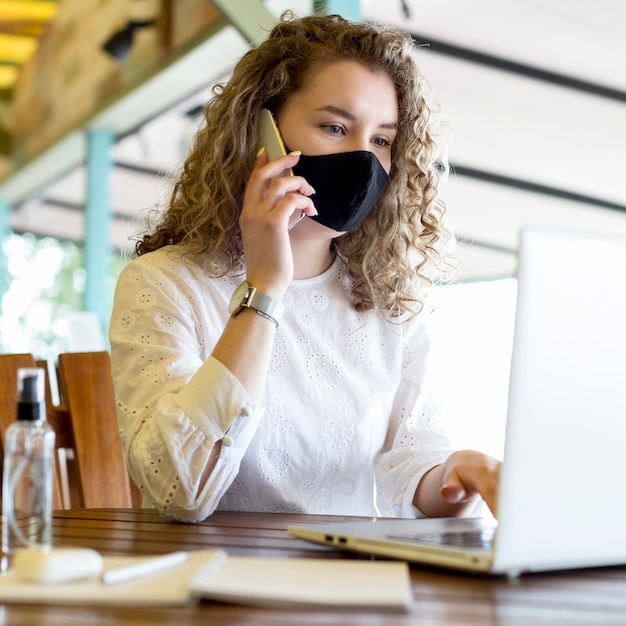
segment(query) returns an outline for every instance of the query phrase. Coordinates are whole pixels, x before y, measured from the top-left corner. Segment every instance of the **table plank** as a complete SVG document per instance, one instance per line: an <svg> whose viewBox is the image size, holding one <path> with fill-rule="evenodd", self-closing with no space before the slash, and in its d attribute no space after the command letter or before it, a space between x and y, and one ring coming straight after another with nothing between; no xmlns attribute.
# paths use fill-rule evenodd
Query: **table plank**
<svg viewBox="0 0 626 626"><path fill-rule="evenodd" d="M222 548L233 554L284 557L331 558L370 558L365 556L348 555L324 546L312 544L291 536L285 531L287 524L310 521L310 516L297 515L232 513L217 512L203 523L193 525L173 522L153 512L145 515L141 512L111 509L97 511L90 514L89 510L63 511L55 512L54 527L55 539L62 545L90 546L106 554L125 554L131 549L140 554L155 554L184 549L190 550L199 549ZM338 521L331 516L319 517L318 521ZM93 545L94 535L97 535L98 545Z"/></svg>

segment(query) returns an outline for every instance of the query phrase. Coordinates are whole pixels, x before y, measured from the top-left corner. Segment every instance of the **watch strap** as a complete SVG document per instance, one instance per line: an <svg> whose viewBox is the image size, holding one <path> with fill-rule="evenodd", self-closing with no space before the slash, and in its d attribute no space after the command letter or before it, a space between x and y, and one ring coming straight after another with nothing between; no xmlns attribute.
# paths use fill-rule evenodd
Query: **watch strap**
<svg viewBox="0 0 626 626"><path fill-rule="evenodd" d="M249 286L248 294L241 306L246 306L255 310L258 314L271 320L278 326L278 320L281 318L284 311L284 307L278 300L260 292L255 287Z"/></svg>
<svg viewBox="0 0 626 626"><path fill-rule="evenodd" d="M231 313L236 316L244 307L253 309L261 316L273 321L278 327L278 320L282 317L284 310L282 303L275 299L261 292L246 281L243 282L237 289L233 297L235 302L231 302ZM237 297L237 293L242 294Z"/></svg>

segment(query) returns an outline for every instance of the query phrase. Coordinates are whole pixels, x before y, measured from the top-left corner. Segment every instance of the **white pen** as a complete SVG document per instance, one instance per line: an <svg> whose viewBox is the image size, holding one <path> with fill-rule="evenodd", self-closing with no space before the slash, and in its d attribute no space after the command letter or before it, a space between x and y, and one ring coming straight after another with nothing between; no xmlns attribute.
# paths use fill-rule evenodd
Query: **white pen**
<svg viewBox="0 0 626 626"><path fill-rule="evenodd" d="M189 559L190 555L188 552L175 552L161 556L155 557L140 563L118 568L104 572L102 575L102 582L105 584L114 584L123 583L138 578L154 574L183 563Z"/></svg>

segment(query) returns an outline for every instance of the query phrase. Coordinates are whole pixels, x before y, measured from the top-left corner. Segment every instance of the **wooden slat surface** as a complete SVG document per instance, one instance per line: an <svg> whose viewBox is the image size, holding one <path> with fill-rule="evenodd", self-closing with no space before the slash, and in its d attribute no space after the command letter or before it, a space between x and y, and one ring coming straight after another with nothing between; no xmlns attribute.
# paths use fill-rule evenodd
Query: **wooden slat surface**
<svg viewBox="0 0 626 626"><path fill-rule="evenodd" d="M31 354L16 354L12 355L0 355L0 434L3 450L4 448L6 430L15 420L18 394L17 389L17 370L21 368L32 368L36 367L36 362Z"/></svg>
<svg viewBox="0 0 626 626"><path fill-rule="evenodd" d="M6 624L79 624L87 626L95 624L158 624L195 625L256 624L284 626L300 624L414 626L589 626L626 624L626 567L607 568L527 575L513 581L504 578L464 574L411 566L414 605L407 614L364 611L340 612L329 610L305 611L261 609L207 602L183 609L44 607L4 605L2 612ZM272 557L357 558L322 546L316 546L290 536L284 528L291 523L339 520L335 517L217 512L202 524L190 525L171 522L152 511L98 509L61 511L54 514L54 539L56 545L80 545L92 547L106 554L156 554L179 549L226 548L230 553Z"/></svg>
<svg viewBox="0 0 626 626"><path fill-rule="evenodd" d="M68 353L59 355L58 372L60 392L66 407L71 415L71 423L81 490L81 504L86 507L133 507L130 481L126 469L123 450L118 432L116 410L109 352L89 352L85 353Z"/></svg>

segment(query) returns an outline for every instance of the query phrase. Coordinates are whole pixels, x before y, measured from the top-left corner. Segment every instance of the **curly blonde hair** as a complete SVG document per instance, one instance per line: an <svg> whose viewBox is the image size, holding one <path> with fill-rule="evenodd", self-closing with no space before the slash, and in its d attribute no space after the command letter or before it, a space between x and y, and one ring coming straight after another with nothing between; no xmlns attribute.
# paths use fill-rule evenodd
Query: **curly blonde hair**
<svg viewBox="0 0 626 626"><path fill-rule="evenodd" d="M422 305L421 293L433 282L432 268L440 266L444 256L441 251L450 234L445 225L445 206L439 199L441 174L436 107L428 101L428 86L413 58L414 44L404 32L388 27L347 21L338 15L319 15L297 18L286 12L264 42L241 57L227 83L216 85L204 111L205 123L197 133L180 177L173 187L168 208L152 232L143 236L136 244L136 255L141 255L173 243L184 243L190 255L208 255L215 276L243 272L244 264L239 218L245 188L256 156L259 112L263 107L278 111L289 96L303 86L311 74L332 62L350 60L387 73L397 89L399 129L393 148L389 183L376 207L360 227L333 240L334 251L345 259L353 280L352 295L355 308L360 311L377 310L390 317L419 312Z"/></svg>

